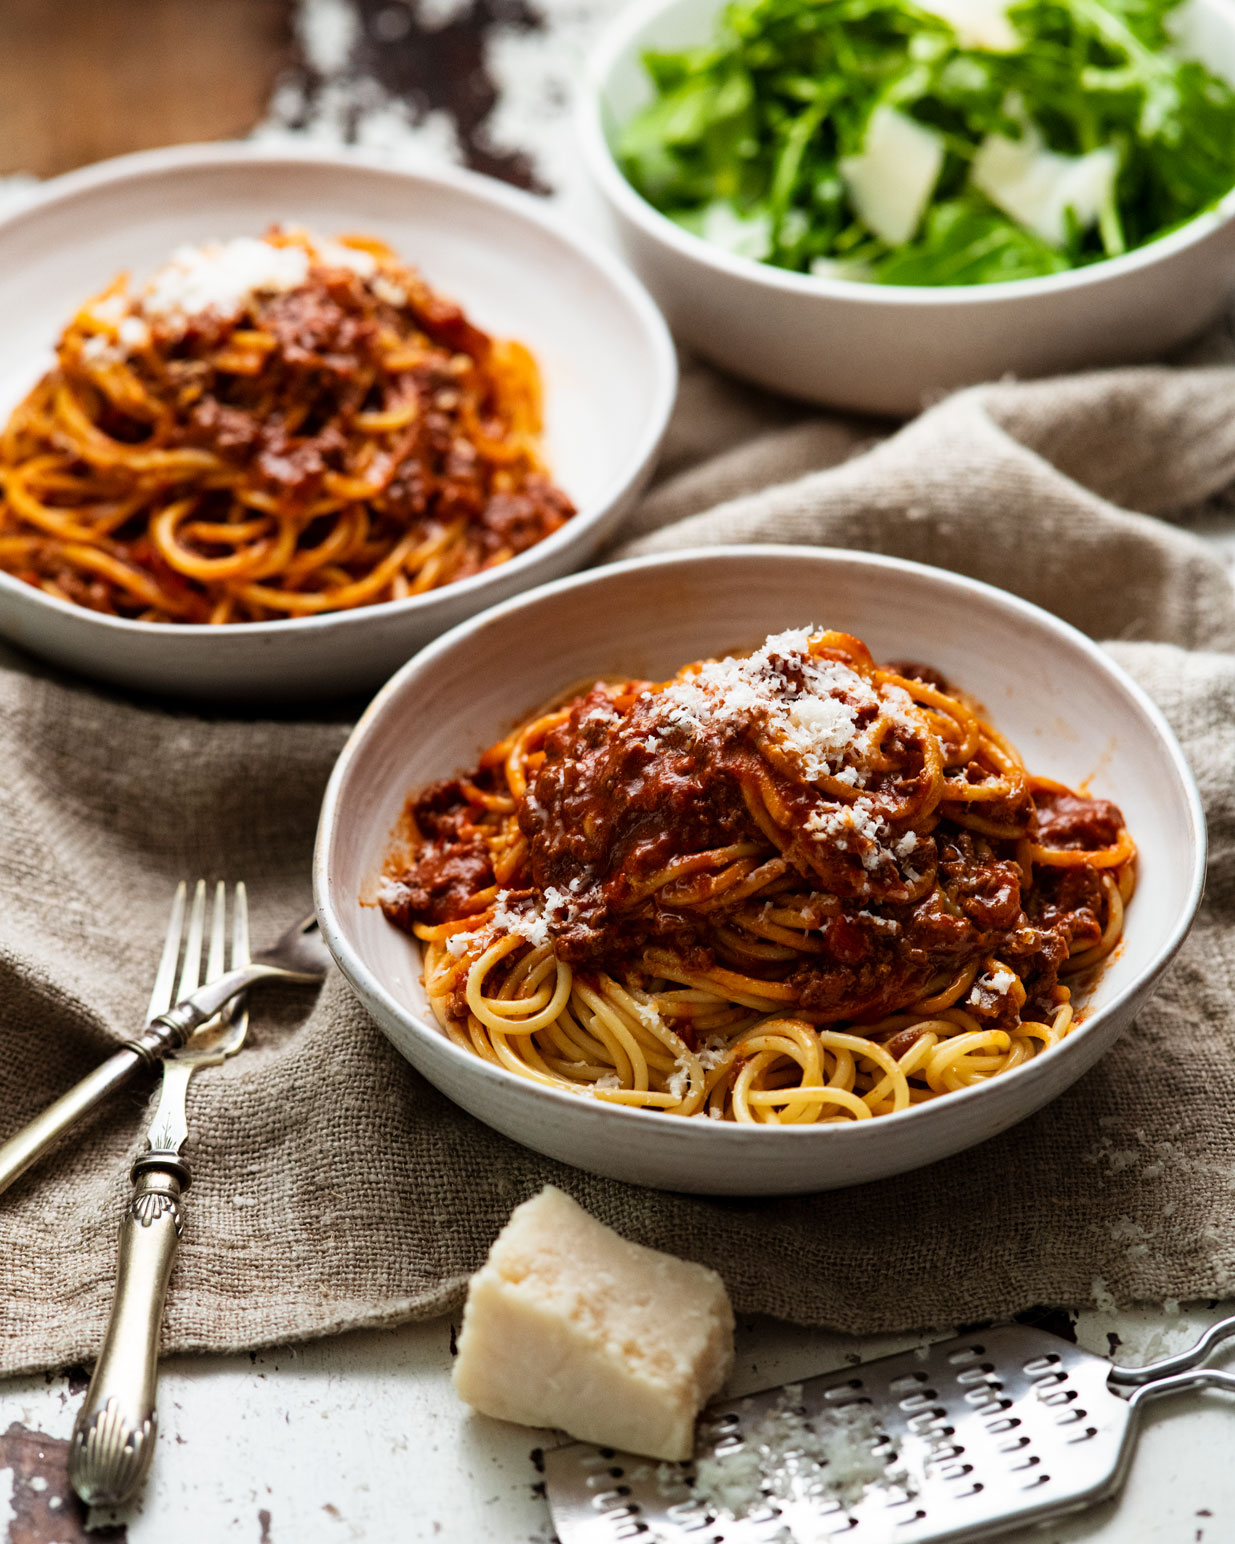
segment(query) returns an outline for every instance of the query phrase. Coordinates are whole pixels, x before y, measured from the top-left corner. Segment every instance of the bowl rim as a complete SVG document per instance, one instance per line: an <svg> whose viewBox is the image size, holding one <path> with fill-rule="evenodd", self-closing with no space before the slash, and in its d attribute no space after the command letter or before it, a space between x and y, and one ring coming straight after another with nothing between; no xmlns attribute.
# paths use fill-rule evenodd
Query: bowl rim
<svg viewBox="0 0 1235 1544"><path fill-rule="evenodd" d="M1117 256L1054 274L983 284L944 286L883 285L800 273L729 252L683 229L647 201L625 177L615 158L605 128L604 94L616 65L630 53L637 33L680 0L633 0L608 24L586 61L576 117L584 161L607 201L646 235L682 257L726 277L756 283L766 290L885 308L987 305L1019 299L1032 300L1115 280L1175 256L1235 222L1235 183L1213 206L1152 241ZM1228 19L1235 34L1235 14L1209 0L1193 1ZM718 13L726 0L715 0Z"/></svg>
<svg viewBox="0 0 1235 1544"><path fill-rule="evenodd" d="M495 1089L506 1088L550 1111L573 1111L576 1118L603 1109L605 1118L654 1123L648 1129L686 1141L712 1140L713 1132L738 1133L727 1140L766 1141L768 1131L781 1133L772 1140L860 1141L866 1128L883 1129L883 1119L895 1119L898 1131L942 1120L984 1097L991 1086L1004 1089L1038 1081L1048 1060L1079 1054L1079 1048L1136 995L1153 985L1179 950L1197 915L1206 876L1207 830L1202 802L1192 770L1165 716L1148 695L1100 645L1068 623L1028 601L992 585L930 565L856 549L785 544L727 544L710 547L690 547L623 560L541 585L460 623L413 656L380 688L350 733L331 772L322 803L312 862L313 899L323 935L341 972L365 1002L374 1001L417 1036L429 1036L447 1059ZM961 594L1002 605L1011 615L1044 627L1063 643L1080 652L1138 709L1167 752L1188 812L1190 869L1185 899L1175 923L1133 979L1055 1046L1001 1076L879 1119L831 1125L773 1126L695 1120L659 1111L631 1108L543 1085L488 1062L454 1044L442 1028L421 1017L392 994L351 945L333 899L329 862L343 815L341 792L373 727L416 675L429 669L481 627L524 608L541 606L570 591L590 587L621 574L686 565L694 567L711 559L747 561L753 556L882 570L955 585Z"/></svg>
<svg viewBox="0 0 1235 1544"><path fill-rule="evenodd" d="M272 144L257 140L175 145L113 157L54 177L0 218L0 238L52 207L98 191L159 178L170 172L254 165L354 168L390 176L397 181L460 192L539 228L587 264L620 295L640 325L653 359L647 417L629 464L560 529L502 564L416 596L308 616L233 623L222 629L209 623L163 623L113 616L52 596L0 570L0 597L40 605L67 618L139 638L282 637L371 618L431 617L435 609L483 592L487 584L533 566L537 559L569 548L584 537L643 476L659 451L678 393L678 367L675 347L663 316L639 278L602 243L563 220L531 194L465 168L404 166L384 154L348 147Z"/></svg>

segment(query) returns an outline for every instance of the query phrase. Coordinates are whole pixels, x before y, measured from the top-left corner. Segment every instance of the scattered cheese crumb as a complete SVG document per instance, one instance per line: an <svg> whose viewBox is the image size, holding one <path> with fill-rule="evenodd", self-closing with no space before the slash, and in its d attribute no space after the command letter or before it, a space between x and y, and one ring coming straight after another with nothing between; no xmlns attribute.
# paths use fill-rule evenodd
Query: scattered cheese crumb
<svg viewBox="0 0 1235 1544"><path fill-rule="evenodd" d="M305 283L309 269L309 256L300 246L276 247L266 241L250 237L239 237L223 242L212 242L199 247L181 246L169 262L154 274L141 293L140 302L144 315L176 322L212 310L224 316L234 316L257 294L289 291Z"/></svg>
<svg viewBox="0 0 1235 1544"><path fill-rule="evenodd" d="M697 1053L697 1058L704 1072L712 1071L724 1062L728 1054L728 1050L723 1041L718 1039L709 1039Z"/></svg>
<svg viewBox="0 0 1235 1544"><path fill-rule="evenodd" d="M676 1100L680 1101L687 1095L690 1083L689 1068L684 1064L680 1062L676 1066L674 1071L666 1081L666 1091Z"/></svg>
<svg viewBox="0 0 1235 1544"><path fill-rule="evenodd" d="M578 910L572 895L556 887L549 887L544 890L543 903L545 913L560 925L567 925L577 920Z"/></svg>
<svg viewBox="0 0 1235 1544"><path fill-rule="evenodd" d="M560 1427L576 1438L669 1460L687 1459L693 1451L695 1417L701 1405L721 1388L733 1361L733 1316L724 1284L713 1271L625 1240L591 1216L563 1192L549 1186L516 1209L470 1284L453 1376L460 1397L486 1414L528 1425Z"/></svg>
<svg viewBox="0 0 1235 1544"><path fill-rule="evenodd" d="M121 345L129 352L137 351L147 346L150 340L150 332L148 326L141 318L133 316L123 317L118 326L118 335Z"/></svg>
<svg viewBox="0 0 1235 1544"><path fill-rule="evenodd" d="M379 274L372 281L371 288L373 293L380 301L397 308L406 306L408 298L406 291L399 285L384 275Z"/></svg>
<svg viewBox="0 0 1235 1544"><path fill-rule="evenodd" d="M342 243L326 239L314 238L312 242L315 257L328 266L349 269L362 278L372 278L377 272L377 261L373 254L361 248L350 247Z"/></svg>
<svg viewBox="0 0 1235 1544"><path fill-rule="evenodd" d="M887 932L895 935L901 931L901 925L894 919L880 916L864 908L857 913L859 917L877 930Z"/></svg>
<svg viewBox="0 0 1235 1544"><path fill-rule="evenodd" d="M998 969L986 972L976 980L969 996L974 999L974 993L979 989L999 995L1006 995L1019 979L1015 973L1005 966L1000 966Z"/></svg>
<svg viewBox="0 0 1235 1544"><path fill-rule="evenodd" d="M93 303L91 308L93 316L103 322L118 325L127 313L128 301L124 294L117 292L108 295L104 298Z"/></svg>
<svg viewBox="0 0 1235 1544"><path fill-rule="evenodd" d="M112 339L104 334L93 334L84 341L81 348L82 357L89 362L97 365L117 359L120 355Z"/></svg>
<svg viewBox="0 0 1235 1544"><path fill-rule="evenodd" d="M887 833L886 825L874 812L874 807L869 799L859 797L852 804L838 805L815 810L806 818L805 829L822 840L827 840L843 850L855 850L864 868L869 871L879 866L885 855L880 841Z"/></svg>
<svg viewBox="0 0 1235 1544"><path fill-rule="evenodd" d="M541 907L531 896L512 903L509 890L498 891L491 923L497 932L519 935L536 948L550 941L549 925Z"/></svg>
<svg viewBox="0 0 1235 1544"><path fill-rule="evenodd" d="M403 904L407 899L409 892L408 888L404 882L392 876L384 874L378 883L377 898L381 906L397 907Z"/></svg>

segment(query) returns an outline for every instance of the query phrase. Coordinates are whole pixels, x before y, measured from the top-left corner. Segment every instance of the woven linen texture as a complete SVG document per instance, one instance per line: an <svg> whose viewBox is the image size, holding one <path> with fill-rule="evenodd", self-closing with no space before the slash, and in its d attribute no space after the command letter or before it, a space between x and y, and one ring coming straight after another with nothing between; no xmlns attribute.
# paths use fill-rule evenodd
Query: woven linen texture
<svg viewBox="0 0 1235 1544"><path fill-rule="evenodd" d="M195 1081L191 1094L193 1188L165 1320L165 1350L249 1347L451 1310L513 1205L550 1179L626 1235L716 1267L739 1308L857 1332L956 1324L1047 1303L1092 1301L1097 1277L1120 1302L1231 1295L1235 1281L1235 599L1219 556L1192 530L1235 481L1235 367L1202 363L979 388L948 398L902 429L810 413L689 369L658 482L624 533L621 555L722 542L796 542L875 550L938 565L1008 588L1103 640L1167 713L1196 771L1208 813L1212 859L1204 912L1152 1004L1106 1059L1067 1095L1003 1136L919 1173L855 1189L793 1199L715 1200L643 1191L573 1171L521 1149L463 1114L413 1073L333 975L317 998L294 990L256 998L251 1048ZM238 718L155 705L53 674L13 652L0 659L0 1136L18 1128L141 1022L175 881L200 875L248 881L258 943L310 908L309 861L320 798L350 713ZM154 1089L150 1080L111 1104L0 1200L0 1372L72 1362L97 1350L113 1286L117 1227Z"/></svg>

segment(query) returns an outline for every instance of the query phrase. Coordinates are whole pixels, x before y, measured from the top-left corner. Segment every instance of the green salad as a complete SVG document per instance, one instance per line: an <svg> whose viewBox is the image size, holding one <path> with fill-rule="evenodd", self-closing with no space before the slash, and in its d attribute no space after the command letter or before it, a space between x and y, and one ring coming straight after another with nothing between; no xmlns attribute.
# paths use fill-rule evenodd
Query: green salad
<svg viewBox="0 0 1235 1544"><path fill-rule="evenodd" d="M1111 257L1150 242L1212 206L1235 185L1235 89L1208 69L1173 52L1172 0L733 0L709 46L643 55L655 97L620 133L615 148L625 175L645 199L684 228L727 250L791 270L888 284L947 285L990 283L1050 274Z"/></svg>

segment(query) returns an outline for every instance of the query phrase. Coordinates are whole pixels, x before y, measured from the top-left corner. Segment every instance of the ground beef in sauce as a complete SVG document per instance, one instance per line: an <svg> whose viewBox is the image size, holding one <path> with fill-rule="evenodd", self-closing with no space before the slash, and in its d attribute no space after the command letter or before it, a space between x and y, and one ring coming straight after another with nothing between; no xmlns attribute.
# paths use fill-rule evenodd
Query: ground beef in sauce
<svg viewBox="0 0 1235 1544"><path fill-rule="evenodd" d="M349 593L396 545L410 537L411 570L370 600L397 599L418 576L413 555L454 531L435 583L468 577L531 547L563 526L576 513L570 499L540 470L526 438L535 431L536 372L518 366L519 346L496 342L469 322L457 303L432 292L412 269L383 291L346 264L314 258L306 280L289 291L251 295L237 314L210 308L184 316L149 318L150 355L133 355L128 364L160 407L159 421L106 399L97 406L97 427L122 443L207 450L224 462L232 479L214 486L205 475L175 492L197 502L178 535L179 544L208 562L232 556L235 546L210 528L305 514L313 505L327 505L296 531L300 554L323 545L336 556L303 586ZM206 622L226 600L226 620L265 620L279 608L254 595L221 595L227 580L172 576L138 554L138 539L150 517L145 504L110 536L112 555L151 571L170 601L167 620ZM57 589L82 604L127 615L150 611L149 599L66 565ZM346 529L355 519L328 485L336 474L359 484L360 531ZM36 584L49 559L34 546L18 576ZM385 427L358 420L362 414L398 416L411 407L409 422ZM232 491L238 479L264 500L242 510ZM257 579L281 589L283 569L277 565ZM342 520L345 529L333 547L328 539ZM245 337L256 328L264 337L259 347Z"/></svg>
<svg viewBox="0 0 1235 1544"><path fill-rule="evenodd" d="M1094 851L1113 846L1117 842L1124 823L1121 811L1111 802L1064 790L1038 792L1035 798L1037 817L1037 840L1045 848Z"/></svg>
<svg viewBox="0 0 1235 1544"><path fill-rule="evenodd" d="M388 917L402 927L418 920L438 925L467 915L469 898L477 891L495 883L487 844L471 822L470 811L458 780L447 780L432 785L411 803L407 815L415 844L415 858L397 875L398 884L382 903Z"/></svg>
<svg viewBox="0 0 1235 1544"><path fill-rule="evenodd" d="M995 957L1019 974L1029 994L1019 1017L1050 1019L1059 969L1071 950L1098 942L1105 908L1101 874L1089 868L1035 866L1033 885L1025 891L1017 841L964 829L949 817L946 805L932 835L918 840L895 873L867 872L850 851L802 857L793 839L779 858L773 893L806 894L818 928L805 936L806 958L776 970L730 951L716 925L726 922L723 902L713 911L670 905L674 884L643 896L641 883L677 859L744 841L766 845L743 793L754 774L768 775L745 735L714 730L678 741L661 725L659 739L636 686L624 699L599 686L575 702L566 721L550 733L517 820L529 852L521 873L535 896L555 889L571 898L565 915L547 914L557 954L584 973L638 969L646 949L668 949L691 970L720 966L758 977L762 971L795 988L795 1002L785 1010L813 1022L873 1021L922 997L931 981ZM423 846L403 879L410 897L401 916L435 923L456 918L469 891L494 881L458 781L427 789L412 809ZM1010 823L1047 847L1092 851L1114 844L1124 824L1114 804L1048 786L1013 809L983 805L991 819ZM984 1026L1011 1028L1017 1023L1019 997L978 977L962 1005ZM922 768L916 747L892 739L884 792L909 787ZM775 785L796 822L803 825L813 791L783 778ZM926 680L925 667L902 665L900 671Z"/></svg>

